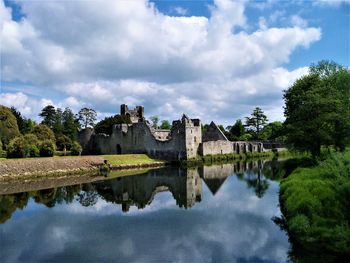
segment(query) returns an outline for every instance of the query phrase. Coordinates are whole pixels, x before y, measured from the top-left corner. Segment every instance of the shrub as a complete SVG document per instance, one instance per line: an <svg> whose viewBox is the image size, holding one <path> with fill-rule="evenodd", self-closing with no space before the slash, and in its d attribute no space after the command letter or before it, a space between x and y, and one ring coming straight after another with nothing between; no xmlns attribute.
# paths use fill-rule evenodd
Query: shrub
<svg viewBox="0 0 350 263"><path fill-rule="evenodd" d="M25 150L26 157L39 157L40 155L40 151L37 145L30 144L32 145L26 145Z"/></svg>
<svg viewBox="0 0 350 263"><path fill-rule="evenodd" d="M56 150L56 148L55 143L51 140L45 140L41 142L40 147L40 156L43 157L48 157L53 156Z"/></svg>
<svg viewBox="0 0 350 263"><path fill-rule="evenodd" d="M56 141L55 136L52 130L47 126L43 124L41 124L36 126L35 126L33 130L33 134L36 135L37 138L42 141L46 140L50 140L54 142Z"/></svg>
<svg viewBox="0 0 350 263"><path fill-rule="evenodd" d="M71 155L80 155L82 151L82 149L81 145L77 142L76 141L72 143L71 150Z"/></svg>
<svg viewBox="0 0 350 263"><path fill-rule="evenodd" d="M26 155L26 145L25 140L23 136L19 136L11 140L8 145L7 150L7 157L12 158L24 158Z"/></svg>

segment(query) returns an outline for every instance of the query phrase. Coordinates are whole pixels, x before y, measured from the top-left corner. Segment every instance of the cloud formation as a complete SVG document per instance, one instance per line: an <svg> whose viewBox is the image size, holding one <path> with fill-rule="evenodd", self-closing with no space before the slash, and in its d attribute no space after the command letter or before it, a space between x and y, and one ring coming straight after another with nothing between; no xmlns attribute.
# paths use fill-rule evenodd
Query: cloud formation
<svg viewBox="0 0 350 263"><path fill-rule="evenodd" d="M53 89L61 93L61 98L45 98L52 100L57 104L81 102L92 106L100 112L118 112L119 104L145 105L147 115L157 114L164 118L178 118L183 111L194 117L200 117L207 121L213 119L221 122L232 121L251 112L255 106L260 106L267 111L276 112L281 105L281 92L306 70L302 68L290 72L282 66L289 61L292 52L299 48L307 48L313 43L321 38L321 28L307 27L307 22L296 15L289 27L282 28L263 26L253 32L248 32L249 22L245 14L245 3L239 1L215 0L209 18L196 16L171 16L160 12L155 5L146 0L134 1L99 1L48 1L42 2L24 1L19 4L24 15L20 21L14 21L11 16L11 9L0 3L2 47L1 80L9 83L22 82L43 91ZM271 119L282 119L281 110ZM6 94L1 94L2 100Z"/></svg>

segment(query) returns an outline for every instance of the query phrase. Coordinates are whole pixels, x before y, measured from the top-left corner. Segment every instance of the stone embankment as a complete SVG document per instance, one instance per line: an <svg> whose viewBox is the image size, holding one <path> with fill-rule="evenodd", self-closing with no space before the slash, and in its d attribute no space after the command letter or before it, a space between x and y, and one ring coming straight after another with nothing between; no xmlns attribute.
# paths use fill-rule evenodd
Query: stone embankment
<svg viewBox="0 0 350 263"><path fill-rule="evenodd" d="M5 160L0 160L0 181L5 181L12 180L17 178L19 179L56 176L76 174L81 174L96 171L98 171L98 166L104 163L104 158L96 156L88 156L84 157L68 157L46 158L21 159Z"/></svg>

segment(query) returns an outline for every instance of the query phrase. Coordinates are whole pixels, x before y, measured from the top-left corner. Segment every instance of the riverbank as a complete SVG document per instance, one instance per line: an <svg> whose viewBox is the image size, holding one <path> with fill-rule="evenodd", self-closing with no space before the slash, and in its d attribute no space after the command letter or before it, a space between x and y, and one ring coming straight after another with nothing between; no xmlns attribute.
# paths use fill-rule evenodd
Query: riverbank
<svg viewBox="0 0 350 263"><path fill-rule="evenodd" d="M66 176L77 175L90 174L94 173L98 174L100 167L107 161L112 170L136 169L162 166L166 164L165 162L153 159L143 154L128 154L126 155L112 155L90 156L80 156L58 157L38 158L16 159L12 159L0 160L0 181L10 181L20 179L42 178Z"/></svg>
<svg viewBox="0 0 350 263"><path fill-rule="evenodd" d="M282 212L284 216L285 225L290 237L297 246L313 255L321 253L329 260L342 259L350 257L350 151L343 153L333 153L325 160L312 167L306 168L298 168L294 171L285 179L281 181L280 194L280 203Z"/></svg>

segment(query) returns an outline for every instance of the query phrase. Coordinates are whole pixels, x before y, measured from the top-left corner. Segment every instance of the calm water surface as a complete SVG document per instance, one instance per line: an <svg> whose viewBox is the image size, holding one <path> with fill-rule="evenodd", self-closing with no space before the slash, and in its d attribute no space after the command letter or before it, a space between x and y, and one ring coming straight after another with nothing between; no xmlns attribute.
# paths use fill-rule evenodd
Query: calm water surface
<svg viewBox="0 0 350 263"><path fill-rule="evenodd" d="M191 169L169 168L155 170L142 174L79 185L7 195L0 195L0 262L38 262L42 261L69 262L87 261L98 262L287 262L290 245L286 235L271 219L280 215L278 200L279 183L270 179L276 177L276 162L271 169L271 162L250 162L252 163L229 164Z"/></svg>

